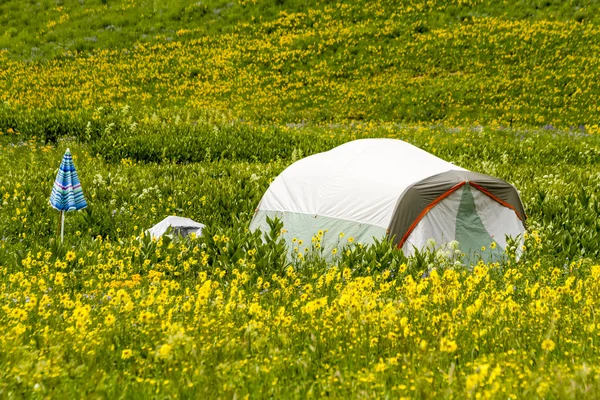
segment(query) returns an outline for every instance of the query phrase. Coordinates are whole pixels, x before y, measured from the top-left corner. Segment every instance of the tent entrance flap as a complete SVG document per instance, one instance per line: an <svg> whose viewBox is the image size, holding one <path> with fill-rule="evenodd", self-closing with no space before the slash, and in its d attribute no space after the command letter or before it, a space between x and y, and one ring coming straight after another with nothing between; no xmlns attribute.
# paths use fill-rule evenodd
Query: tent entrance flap
<svg viewBox="0 0 600 400"><path fill-rule="evenodd" d="M525 213L517 191L512 185L500 179L481 174L463 170L451 170L430 177L416 183L407 188L398 200L388 228L389 236L398 247L402 247L412 231L427 212L453 190L468 182L470 186L478 190L503 206L513 211L524 226Z"/></svg>
<svg viewBox="0 0 600 400"><path fill-rule="evenodd" d="M424 209L400 243L399 247L406 251L411 252L416 243L425 243L430 239L434 239L436 247L452 241L456 241L461 252L472 262L480 260L487 262L502 260L508 237L517 238L524 232L524 227L514 210L506 207L485 193L472 186L470 182L466 181L456 185L449 191L440 196Z"/></svg>
<svg viewBox="0 0 600 400"><path fill-rule="evenodd" d="M426 214L434 207L440 202L465 185L466 181L462 181L448 190L431 202L428 206L424 208L411 225L402 238L398 244L398 248L401 248L404 244L414 229Z"/></svg>

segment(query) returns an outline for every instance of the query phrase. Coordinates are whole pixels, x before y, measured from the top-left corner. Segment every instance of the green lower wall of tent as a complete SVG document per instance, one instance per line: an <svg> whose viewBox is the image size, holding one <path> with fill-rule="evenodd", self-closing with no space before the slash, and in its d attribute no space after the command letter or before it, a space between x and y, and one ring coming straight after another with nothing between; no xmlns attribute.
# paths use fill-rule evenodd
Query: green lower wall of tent
<svg viewBox="0 0 600 400"><path fill-rule="evenodd" d="M486 229L480 217L477 212L474 198L472 194L470 185L467 183L463 188L459 209L457 215L456 221L455 240L459 243L459 247L462 252L466 254L469 261L474 262L480 258L487 262L500 261L504 255L504 250L499 245L492 249L491 245L494 240Z"/></svg>
<svg viewBox="0 0 600 400"><path fill-rule="evenodd" d="M348 244L348 239L353 238L353 243L372 244L375 238L380 240L386 238L386 229L371 225L341 219L297 213L258 210L249 228L253 231L259 229L264 232L268 232L270 228L266 220L268 216L271 219L278 218L283 222L286 232L283 236L289 246L291 255L297 247L300 252L311 247L313 238L321 229L323 232L323 238L321 242L321 247L324 255L331 255L334 248L341 248ZM340 233L345 234L341 239ZM301 245L297 244L301 241Z"/></svg>

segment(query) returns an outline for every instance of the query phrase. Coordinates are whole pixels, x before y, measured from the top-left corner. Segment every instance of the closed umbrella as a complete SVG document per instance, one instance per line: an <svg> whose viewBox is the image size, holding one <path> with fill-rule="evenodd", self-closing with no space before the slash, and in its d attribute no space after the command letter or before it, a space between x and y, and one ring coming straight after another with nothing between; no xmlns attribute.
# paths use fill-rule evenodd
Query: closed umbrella
<svg viewBox="0 0 600 400"><path fill-rule="evenodd" d="M65 212L70 211L84 209L87 205L75 167L70 150L68 148L64 155L55 181L52 190L50 198L50 205L57 210L61 212L61 243L63 242L64 234L64 226Z"/></svg>

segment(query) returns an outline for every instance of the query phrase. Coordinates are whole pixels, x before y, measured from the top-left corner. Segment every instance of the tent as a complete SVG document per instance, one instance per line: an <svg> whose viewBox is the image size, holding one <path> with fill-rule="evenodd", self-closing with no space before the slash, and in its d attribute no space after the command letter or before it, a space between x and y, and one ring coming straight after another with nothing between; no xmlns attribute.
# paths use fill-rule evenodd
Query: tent
<svg viewBox="0 0 600 400"><path fill-rule="evenodd" d="M153 238L158 238L162 236L171 228L172 233L185 237L193 233L194 233L198 236L202 236L202 231L205 225L188 218L173 216L169 216L148 230L147 233Z"/></svg>
<svg viewBox="0 0 600 400"><path fill-rule="evenodd" d="M284 237L292 249L302 243L299 252L310 246L312 237L320 230L326 231L322 240L322 247L329 250L346 243L347 237L364 244L388 237L408 255L427 246L431 239L440 246L457 240L462 253L477 254L487 261L504 251L509 236L521 242L525 231L525 212L517 190L510 184L500 179L460 168L404 141L392 139L361 139L346 143L329 151L310 156L293 163L272 182L259 204L250 226L251 230L269 231L268 218L278 217L284 224Z"/></svg>

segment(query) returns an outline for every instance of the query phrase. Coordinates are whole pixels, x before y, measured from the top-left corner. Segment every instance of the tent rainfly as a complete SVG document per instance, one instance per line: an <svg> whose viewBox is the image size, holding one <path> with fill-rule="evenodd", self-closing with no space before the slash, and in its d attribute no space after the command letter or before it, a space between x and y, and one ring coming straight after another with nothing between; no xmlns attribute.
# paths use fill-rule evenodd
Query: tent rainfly
<svg viewBox="0 0 600 400"><path fill-rule="evenodd" d="M147 233L153 238L159 238L162 236L171 228L172 233L184 237L194 233L198 236L202 236L202 231L205 225L188 218L173 216L169 216L148 230Z"/></svg>
<svg viewBox="0 0 600 400"><path fill-rule="evenodd" d="M273 181L260 202L250 226L251 230L269 231L267 219L278 217L284 224L284 238L291 248L300 247L299 252L310 246L312 237L320 230L328 230L320 244L327 251L353 237L355 242L366 244L388 237L408 255L427 247L431 238L439 246L456 240L460 250L466 254L479 254L486 262L503 252L509 236L522 243L525 227L525 212L517 190L510 184L500 179L460 168L404 141L392 139L362 139L349 142L329 151L309 156L294 163L286 169ZM300 239L304 245L297 246Z"/></svg>

